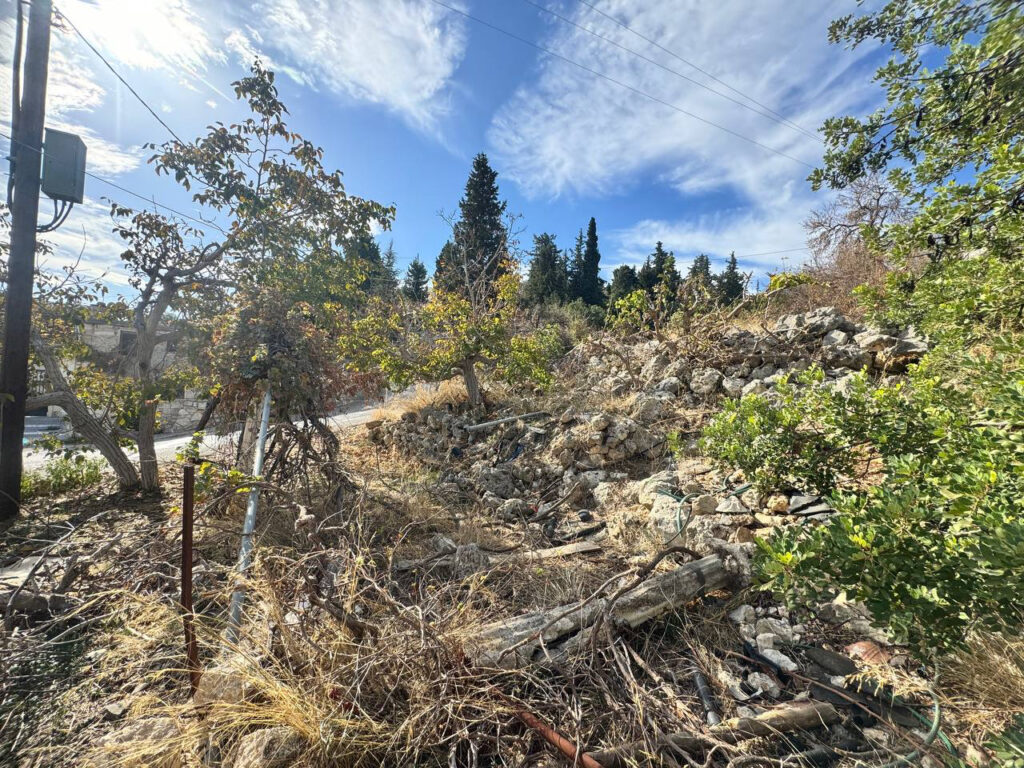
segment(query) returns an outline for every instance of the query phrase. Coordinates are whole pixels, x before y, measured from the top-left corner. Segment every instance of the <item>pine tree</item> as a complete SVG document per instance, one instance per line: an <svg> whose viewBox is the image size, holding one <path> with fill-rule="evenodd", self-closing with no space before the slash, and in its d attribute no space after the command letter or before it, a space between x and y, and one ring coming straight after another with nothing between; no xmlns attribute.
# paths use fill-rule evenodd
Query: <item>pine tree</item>
<svg viewBox="0 0 1024 768"><path fill-rule="evenodd" d="M621 265L614 270L608 296L608 303L611 308L618 300L639 289L642 287L638 277L637 271L633 266L627 265Z"/></svg>
<svg viewBox="0 0 1024 768"><path fill-rule="evenodd" d="M369 234L351 239L343 244L343 251L348 259L359 264L365 275L360 287L366 294L385 297L392 296L397 289L398 281L394 263L395 259L393 244L389 244L388 249L382 254L379 244Z"/></svg>
<svg viewBox="0 0 1024 768"><path fill-rule="evenodd" d="M439 253L435 263L434 278L434 291L458 292L460 285L465 285L465 279L461 263L457 261L454 243L450 239L444 245Z"/></svg>
<svg viewBox="0 0 1024 768"><path fill-rule="evenodd" d="M489 165L486 155L480 152L474 159L463 197L459 202L460 217L454 226L454 236L449 254L442 251L435 274L435 284L444 289L468 293L481 277L490 285L502 273L504 262L508 255L508 234L503 218L507 204L500 200L496 172Z"/></svg>
<svg viewBox="0 0 1024 768"><path fill-rule="evenodd" d="M422 303L428 301L428 274L425 266L417 256L409 265L402 288L402 292L406 299L413 302Z"/></svg>
<svg viewBox="0 0 1024 768"><path fill-rule="evenodd" d="M701 253L696 257L691 265L687 275L687 279L693 282L709 287L713 284L709 257L705 254Z"/></svg>
<svg viewBox="0 0 1024 768"><path fill-rule="evenodd" d="M558 249L553 235L545 233L534 237L534 246L531 257L528 276L523 292L525 302L532 304L539 304L549 301L564 301L567 296L567 279L566 258Z"/></svg>
<svg viewBox="0 0 1024 768"><path fill-rule="evenodd" d="M578 298L589 304L599 306L604 304L604 293L603 284L600 278L600 256L596 224L596 220L592 217L588 224L585 247L581 247L583 243L582 230L578 237L571 276L570 289L570 298Z"/></svg>
<svg viewBox="0 0 1024 768"><path fill-rule="evenodd" d="M725 269L715 279L715 285L719 300L726 305L733 304L744 296L745 288L745 281L738 269L737 260L733 252Z"/></svg>
<svg viewBox="0 0 1024 768"><path fill-rule="evenodd" d="M651 294L658 285L663 286L670 297L676 295L681 279L675 264L674 254L664 249L662 241L658 241L654 251L645 261L638 274L640 285Z"/></svg>

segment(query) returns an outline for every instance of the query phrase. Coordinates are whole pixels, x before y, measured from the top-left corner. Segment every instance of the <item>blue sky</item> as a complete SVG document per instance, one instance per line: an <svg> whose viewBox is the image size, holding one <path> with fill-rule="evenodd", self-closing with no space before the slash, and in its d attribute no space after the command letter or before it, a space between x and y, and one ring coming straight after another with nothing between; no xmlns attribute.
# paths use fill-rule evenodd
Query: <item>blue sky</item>
<svg viewBox="0 0 1024 768"><path fill-rule="evenodd" d="M868 48L853 52L827 43L828 20L857 10L853 0L587 0L533 0L576 24L557 19L524 0L265 0L245 4L220 0L59 0L59 7L178 134L189 139L215 120L229 122L241 115L229 88L257 53L275 70L292 127L324 148L326 164L344 171L348 192L398 206L393 230L380 238L393 241L402 268L418 253L430 269L450 231L437 213L456 209L474 153L488 153L510 210L522 216L524 247L536 233L551 231L566 248L592 215L597 219L605 276L619 263L639 264L660 238L684 266L702 250L719 263L735 250L743 268L763 280L766 272L800 264L807 251L779 253L805 245L801 221L826 198L811 191L804 178L822 154L819 141L763 115L742 93L813 133L829 114L865 114L882 95L870 77L882 52ZM141 144L170 137L73 32L54 29L47 124L80 133L88 145L90 171L164 204L192 213L197 210L185 192L153 173ZM103 197L138 206L143 202L88 178L89 204L77 208L56 236L55 266L77 258L114 285L123 284ZM620 82L611 82L472 20L460 10ZM4 0L0 50L9 73L14 0ZM4 133L9 133L9 74L0 80ZM698 119L717 124L790 156L785 158ZM663 50L667 49L718 78L719 83ZM653 46L608 17L659 43Z"/></svg>

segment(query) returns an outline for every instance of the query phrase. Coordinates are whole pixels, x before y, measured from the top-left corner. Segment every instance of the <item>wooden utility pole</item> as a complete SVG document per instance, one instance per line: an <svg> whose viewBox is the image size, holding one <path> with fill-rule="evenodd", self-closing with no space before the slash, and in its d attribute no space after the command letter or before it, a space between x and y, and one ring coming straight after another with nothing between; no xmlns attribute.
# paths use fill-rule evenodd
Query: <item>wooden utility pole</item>
<svg viewBox="0 0 1024 768"><path fill-rule="evenodd" d="M0 363L0 395L3 399L0 430L0 521L17 515L19 509L26 399L28 392L28 370L39 192L52 7L52 0L33 0L30 8L21 103L13 111L17 116L11 149L12 174L14 181L11 235L6 292L6 311L2 359Z"/></svg>

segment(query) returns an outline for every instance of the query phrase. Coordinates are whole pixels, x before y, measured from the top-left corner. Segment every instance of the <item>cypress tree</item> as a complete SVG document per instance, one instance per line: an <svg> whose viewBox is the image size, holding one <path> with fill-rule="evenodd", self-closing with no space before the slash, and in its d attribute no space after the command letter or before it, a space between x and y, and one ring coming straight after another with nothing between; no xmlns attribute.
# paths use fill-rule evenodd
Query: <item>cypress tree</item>
<svg viewBox="0 0 1024 768"><path fill-rule="evenodd" d="M584 241L582 228L580 229L576 238L571 257L567 257L568 291L568 297L569 301L583 298L584 286L583 287L585 269L584 260Z"/></svg>
<svg viewBox="0 0 1024 768"><path fill-rule="evenodd" d="M402 288L403 295L410 301L420 303L426 302L428 298L428 274L425 266L417 257L412 260L408 268Z"/></svg>
<svg viewBox="0 0 1024 768"><path fill-rule="evenodd" d="M585 303L597 306L604 305L604 294L603 285L599 275L600 271L600 254L598 244L598 239L595 219L591 217L588 226L584 248L582 230L578 236L571 275L570 290L570 297L582 299Z"/></svg>
<svg viewBox="0 0 1024 768"><path fill-rule="evenodd" d="M745 282L738 269L737 260L733 251L725 269L715 278L715 285L719 300L726 305L732 304L743 297L745 289Z"/></svg>
<svg viewBox="0 0 1024 768"><path fill-rule="evenodd" d="M474 159L463 197L459 204L460 217L454 228L454 235L449 254L442 250L435 273L435 284L443 288L467 293L481 278L490 284L501 274L504 262L508 255L507 248L508 235L503 218L507 204L500 200L496 172L489 165L486 155L480 152Z"/></svg>
<svg viewBox="0 0 1024 768"><path fill-rule="evenodd" d="M531 257L528 276L523 291L525 302L532 304L539 304L550 300L563 301L567 294L567 278L566 259L558 249L553 235L545 233L534 237L534 246Z"/></svg>
<svg viewBox="0 0 1024 768"><path fill-rule="evenodd" d="M615 269L612 276L612 281L609 290L608 300L609 306L614 306L615 302L627 295L641 288L641 284L639 280L637 271L632 265L621 265Z"/></svg>

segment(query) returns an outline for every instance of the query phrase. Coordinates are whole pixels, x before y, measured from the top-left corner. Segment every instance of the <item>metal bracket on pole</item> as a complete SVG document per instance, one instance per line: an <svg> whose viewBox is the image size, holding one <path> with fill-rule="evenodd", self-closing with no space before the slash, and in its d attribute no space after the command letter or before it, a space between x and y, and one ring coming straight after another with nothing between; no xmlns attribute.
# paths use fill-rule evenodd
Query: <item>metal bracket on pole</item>
<svg viewBox="0 0 1024 768"><path fill-rule="evenodd" d="M237 568L238 577L242 578L249 567L253 545L252 540L259 500L259 486L254 486L249 493L246 514L244 521ZM259 480L262 475L272 396L269 384L263 399L260 426L255 451L253 470L254 479ZM229 617L228 641L233 644L238 642L241 613L244 600L244 589L240 584L232 594Z"/></svg>

